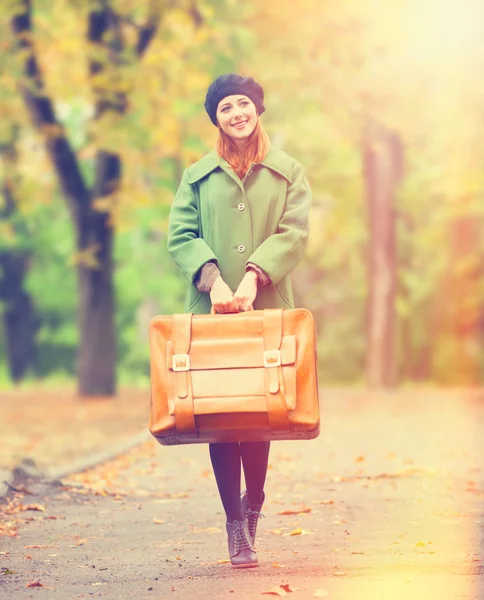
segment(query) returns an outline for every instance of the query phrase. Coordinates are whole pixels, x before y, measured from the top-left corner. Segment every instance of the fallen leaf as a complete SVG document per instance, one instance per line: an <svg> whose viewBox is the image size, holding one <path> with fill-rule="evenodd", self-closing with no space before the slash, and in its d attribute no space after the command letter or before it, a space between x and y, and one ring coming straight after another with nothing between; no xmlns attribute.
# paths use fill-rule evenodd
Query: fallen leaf
<svg viewBox="0 0 484 600"><path fill-rule="evenodd" d="M344 576L348 574L348 572L346 571L337 571L333 573L333 576Z"/></svg>
<svg viewBox="0 0 484 600"><path fill-rule="evenodd" d="M221 529L217 527L200 528L194 527L196 526L191 526L190 529L193 532L197 532L197 533L201 532L216 533L220 533Z"/></svg>
<svg viewBox="0 0 484 600"><path fill-rule="evenodd" d="M232 562L229 560L231 559L221 559L217 561L217 564L224 564Z"/></svg>
<svg viewBox="0 0 484 600"><path fill-rule="evenodd" d="M287 595L287 591L280 586L276 587L275 587L268 591L264 592L261 593L264 595L274 595L276 596L283 597Z"/></svg>
<svg viewBox="0 0 484 600"><path fill-rule="evenodd" d="M297 510L291 510L291 509L278 512L277 514L282 515L296 515L305 513L309 513L313 510L309 507L307 507Z"/></svg>
<svg viewBox="0 0 484 600"><path fill-rule="evenodd" d="M285 533L282 535L286 536L289 536L306 535L313 533L314 532L300 528L298 528L289 533Z"/></svg>
<svg viewBox="0 0 484 600"><path fill-rule="evenodd" d="M161 519L154 518L153 521L156 524L164 524L165 522L165 520Z"/></svg>
<svg viewBox="0 0 484 600"><path fill-rule="evenodd" d="M419 547L424 547L426 546L425 542L421 541L417 542L416 545L417 549Z"/></svg>
<svg viewBox="0 0 484 600"><path fill-rule="evenodd" d="M29 588L40 587L44 587L43 584L40 583L40 581L35 581L37 582L31 582L25 585L27 586L24 587Z"/></svg>
<svg viewBox="0 0 484 600"><path fill-rule="evenodd" d="M188 498L190 494L186 493L171 493L173 494L168 493L167 494L163 494L162 498L179 499L184 498Z"/></svg>
<svg viewBox="0 0 484 600"><path fill-rule="evenodd" d="M365 458L364 456L360 455L355 458L355 462L357 463L361 463L364 462Z"/></svg>
<svg viewBox="0 0 484 600"><path fill-rule="evenodd" d="M274 529L270 530L270 533L277 535L283 535L283 530L279 528Z"/></svg>
<svg viewBox="0 0 484 600"><path fill-rule="evenodd" d="M313 593L313 597L316 598L318 598L327 597L329 594L327 590L323 589L318 589Z"/></svg>
<svg viewBox="0 0 484 600"><path fill-rule="evenodd" d="M283 568L287 566L288 565L282 564L280 564L276 562L274 562L273 564L272 562L272 567L275 568Z"/></svg>
<svg viewBox="0 0 484 600"><path fill-rule="evenodd" d="M20 505L22 506L22 510L26 511L29 510L44 512L45 512L45 508L43 505L37 504L30 504L28 505Z"/></svg>

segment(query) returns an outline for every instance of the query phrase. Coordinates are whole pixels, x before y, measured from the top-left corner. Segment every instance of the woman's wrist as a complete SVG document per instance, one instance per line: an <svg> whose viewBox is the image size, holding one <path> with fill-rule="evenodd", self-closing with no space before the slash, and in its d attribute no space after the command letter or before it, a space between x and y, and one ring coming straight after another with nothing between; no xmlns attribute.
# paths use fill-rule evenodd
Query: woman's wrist
<svg viewBox="0 0 484 600"><path fill-rule="evenodd" d="M258 272L254 269L250 267L249 267L246 272L246 276L252 277L259 286L260 283L260 278Z"/></svg>
<svg viewBox="0 0 484 600"><path fill-rule="evenodd" d="M202 266L196 279L195 284L199 291L208 293L211 289L216 280L220 277L220 272L216 263L211 261L209 261Z"/></svg>

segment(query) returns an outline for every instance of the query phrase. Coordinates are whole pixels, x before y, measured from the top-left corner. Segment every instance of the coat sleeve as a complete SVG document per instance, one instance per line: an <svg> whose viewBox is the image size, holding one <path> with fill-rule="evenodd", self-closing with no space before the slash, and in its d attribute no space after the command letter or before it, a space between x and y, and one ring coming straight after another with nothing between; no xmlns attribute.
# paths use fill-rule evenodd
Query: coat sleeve
<svg viewBox="0 0 484 600"><path fill-rule="evenodd" d="M273 285L275 285L293 270L303 256L306 248L309 232L309 225L308 220L311 201L311 191L303 168L299 163L295 163L293 171L293 180L288 188L284 213L279 223L277 232L266 239L253 253L246 262L256 264L268 275Z"/></svg>
<svg viewBox="0 0 484 600"><path fill-rule="evenodd" d="M167 245L168 251L175 261L188 281L193 284L200 269L206 262L211 261L218 262L217 258L206 242L200 236L200 221L196 191L188 182L189 176L187 168L184 173L179 187L177 191L170 211L169 220Z"/></svg>

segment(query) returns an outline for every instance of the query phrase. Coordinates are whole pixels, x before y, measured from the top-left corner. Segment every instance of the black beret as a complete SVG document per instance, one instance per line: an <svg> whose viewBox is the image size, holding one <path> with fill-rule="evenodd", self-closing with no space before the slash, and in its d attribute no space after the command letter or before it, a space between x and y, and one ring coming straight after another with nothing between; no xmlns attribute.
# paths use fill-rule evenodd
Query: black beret
<svg viewBox="0 0 484 600"><path fill-rule="evenodd" d="M219 102L225 97L238 94L247 96L255 105L259 116L266 110L263 103L264 99L263 88L251 77L245 77L235 74L227 74L219 77L212 83L208 89L205 102L205 108L213 124L217 125L216 113Z"/></svg>

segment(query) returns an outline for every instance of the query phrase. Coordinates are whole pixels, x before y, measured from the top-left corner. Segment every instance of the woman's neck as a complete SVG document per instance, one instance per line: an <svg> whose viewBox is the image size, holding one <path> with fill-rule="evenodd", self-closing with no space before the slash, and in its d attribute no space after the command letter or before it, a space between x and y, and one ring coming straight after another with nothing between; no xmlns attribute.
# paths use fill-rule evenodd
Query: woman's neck
<svg viewBox="0 0 484 600"><path fill-rule="evenodd" d="M232 138L232 140L237 149L240 153L243 153L246 149L248 145L248 138L240 139L238 139Z"/></svg>

